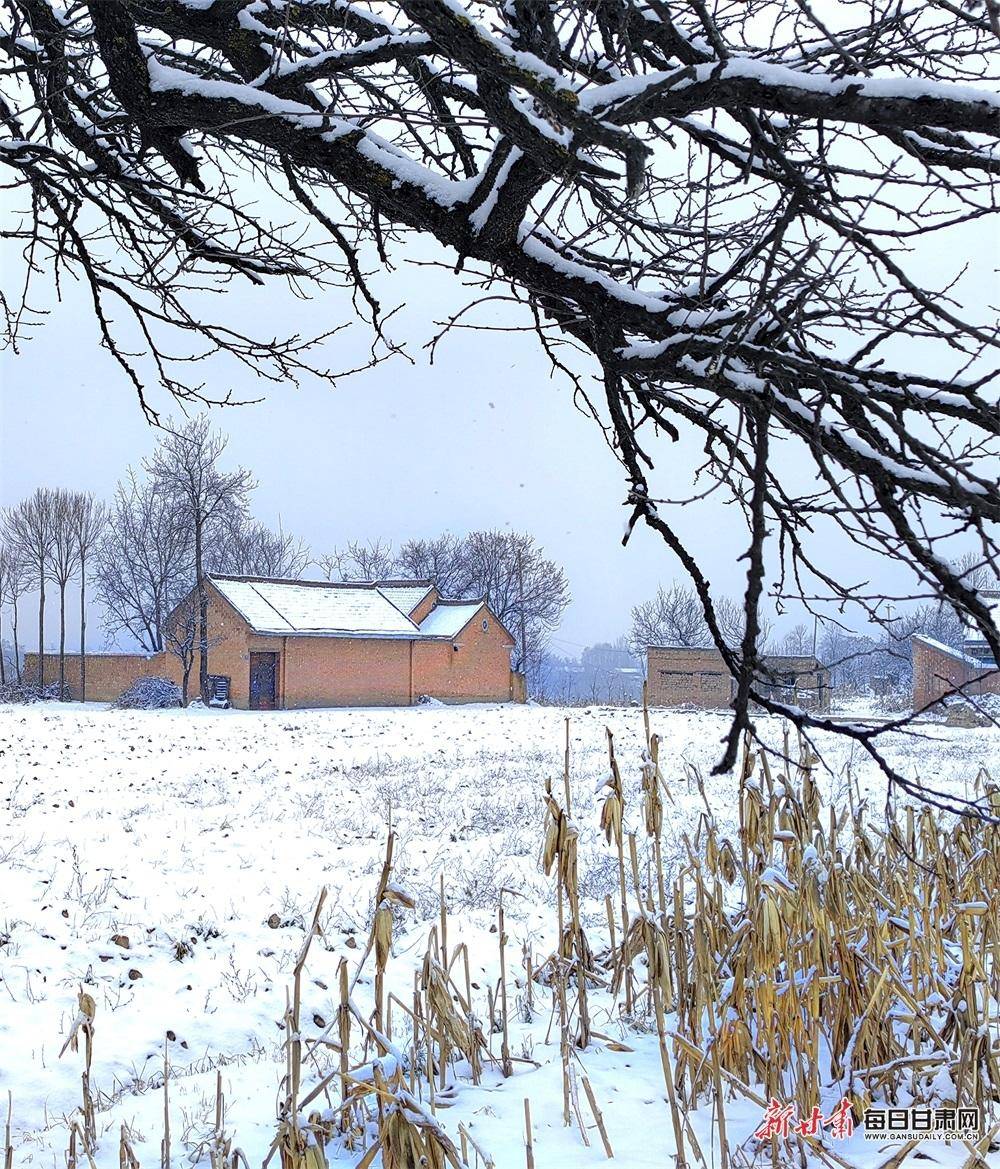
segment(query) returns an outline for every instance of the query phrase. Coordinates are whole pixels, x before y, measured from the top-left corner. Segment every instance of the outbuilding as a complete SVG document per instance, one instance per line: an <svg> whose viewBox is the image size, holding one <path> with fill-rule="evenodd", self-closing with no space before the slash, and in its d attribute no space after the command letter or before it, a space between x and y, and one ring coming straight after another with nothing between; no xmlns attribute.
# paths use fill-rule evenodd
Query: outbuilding
<svg viewBox="0 0 1000 1169"><path fill-rule="evenodd" d="M647 651L647 684L649 705L667 707L687 705L708 709L728 708L735 693L735 681L721 653L715 647L665 646L648 646ZM829 710L830 688L830 672L813 656L764 655L761 660L756 685L761 692L779 702L821 711Z"/></svg>

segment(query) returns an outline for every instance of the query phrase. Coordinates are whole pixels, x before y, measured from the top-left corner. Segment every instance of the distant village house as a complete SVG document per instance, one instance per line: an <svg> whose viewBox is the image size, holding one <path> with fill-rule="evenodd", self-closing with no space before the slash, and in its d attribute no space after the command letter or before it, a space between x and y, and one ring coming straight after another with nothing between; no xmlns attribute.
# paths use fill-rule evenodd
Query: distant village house
<svg viewBox="0 0 1000 1169"><path fill-rule="evenodd" d="M735 682L720 652L713 647L649 646L647 650L647 694L650 705L663 707L690 706L706 709L729 708L735 691ZM780 702L818 711L828 711L830 702L830 672L813 656L764 655L757 687Z"/></svg>
<svg viewBox="0 0 1000 1169"><path fill-rule="evenodd" d="M335 583L215 575L207 578L209 616L208 663L215 690L237 708L259 709L352 706L410 705L425 696L449 703L524 701L524 679L510 668L514 639L482 598L444 599L429 581L399 581ZM167 651L156 654L86 654L87 699L113 701L141 676L165 677L181 685L183 670L179 656ZM66 676L72 698L79 679L79 655L66 658ZM46 653L43 665L47 679L58 675L58 654ZM26 654L26 676L38 676L37 654ZM199 666L197 650L189 676L196 688Z"/></svg>
<svg viewBox="0 0 1000 1169"><path fill-rule="evenodd" d="M978 627L967 624L961 650L921 634L913 636L911 641L913 689L912 700L914 710L922 710L936 703L945 695L955 692L971 697L987 694L1000 694L1000 671L987 641ZM996 623L1000 626L1000 590L982 590L982 594L989 603Z"/></svg>

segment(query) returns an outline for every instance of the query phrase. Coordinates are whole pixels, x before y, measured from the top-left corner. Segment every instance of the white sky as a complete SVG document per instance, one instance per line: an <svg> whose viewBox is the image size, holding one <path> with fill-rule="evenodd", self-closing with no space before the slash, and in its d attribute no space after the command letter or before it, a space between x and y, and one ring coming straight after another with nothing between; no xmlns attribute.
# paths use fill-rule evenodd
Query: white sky
<svg viewBox="0 0 1000 1169"><path fill-rule="evenodd" d="M409 301L393 324L394 339L407 341L415 365L398 358L337 384L269 387L242 371L226 384L218 367L210 388L249 399L264 395L260 404L214 411L214 421L230 435L229 459L252 469L260 483L253 506L259 519L303 537L318 556L351 539L387 538L397 545L408 537L492 527L529 530L567 572L573 600L551 645L555 651L575 656L583 645L613 639L628 629L630 608L682 572L656 536L640 528L622 549L624 480L596 425L573 407L567 384L551 380L547 361L531 333L457 332L439 346L433 366L422 346L436 333L435 324L472 296L448 271L404 264L379 284L384 306ZM63 305L49 298L50 314L17 353L0 353L0 506L9 506L41 484L89 490L108 498L128 463L137 465L156 442L129 384L98 343L96 327L80 290L70 290ZM292 298L279 283L258 289L239 281L222 297L205 298L206 310L258 334L317 333L352 318L349 296L329 289L311 303ZM735 510L710 502L691 505L673 518L720 592L739 593L745 571L736 559L746 544ZM966 282L965 301L974 305L995 300L997 243L968 237L977 266ZM329 340L319 364L345 369L364 361L370 334L360 325ZM693 456L663 443L659 451L657 484L673 494L688 495ZM511 320L509 308L496 305L465 318L480 325ZM955 259L934 247L920 258L932 272ZM846 569L867 575L859 553L845 546ZM153 400L166 416L173 408L162 396ZM30 609L24 609L23 629L30 627ZM104 642L93 622L94 646Z"/></svg>
<svg viewBox="0 0 1000 1169"><path fill-rule="evenodd" d="M637 532L628 550L620 547L624 519L622 475L596 426L574 409L567 386L550 380L546 361L530 335L484 332L456 334L439 347L433 367L420 347L445 309L427 290L452 283L422 269L399 274L419 303L410 307L395 334L412 333L414 365L399 358L330 386L271 387L262 403L213 411L213 420L231 436L227 459L253 469L259 483L253 508L260 519L303 537L317 556L350 539L379 537L399 543L408 537L492 527L530 530L567 572L573 599L554 643L555 650L575 654L582 645L616 637L627 629L630 607L676 573L665 552L647 532ZM97 345L94 327L84 302L58 306L19 353L0 356L0 505L9 506L41 484L69 486L109 497L124 468L149 453L156 440L121 372ZM342 333L328 344L325 360L335 367L350 366L359 353ZM350 305L343 293L325 294L324 315L330 323L349 318ZM274 289L233 292L250 311L275 300ZM234 389L249 399L260 394L261 385L245 377ZM294 317L271 327L295 327ZM367 341L359 325L358 343Z"/></svg>

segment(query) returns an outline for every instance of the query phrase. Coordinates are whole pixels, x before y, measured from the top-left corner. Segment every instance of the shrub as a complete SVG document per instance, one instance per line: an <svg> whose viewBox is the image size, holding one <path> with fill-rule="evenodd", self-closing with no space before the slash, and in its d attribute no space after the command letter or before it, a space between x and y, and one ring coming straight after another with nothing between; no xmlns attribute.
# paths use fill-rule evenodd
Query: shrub
<svg viewBox="0 0 1000 1169"><path fill-rule="evenodd" d="M11 680L0 687L0 704L29 704L38 702L40 697L38 687L23 681Z"/></svg>
<svg viewBox="0 0 1000 1169"><path fill-rule="evenodd" d="M120 695L115 704L118 709L163 709L180 707L182 703L182 695L180 687L170 680L158 677L144 677L137 680Z"/></svg>

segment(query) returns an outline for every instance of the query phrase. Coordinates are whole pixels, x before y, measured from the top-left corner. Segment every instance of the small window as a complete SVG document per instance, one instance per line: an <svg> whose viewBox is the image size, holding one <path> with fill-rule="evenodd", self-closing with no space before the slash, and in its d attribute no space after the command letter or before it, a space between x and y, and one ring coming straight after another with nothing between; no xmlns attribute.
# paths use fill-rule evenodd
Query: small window
<svg viewBox="0 0 1000 1169"><path fill-rule="evenodd" d="M489 623L487 618L482 619L482 627L483 631L487 631L489 627Z"/></svg>

